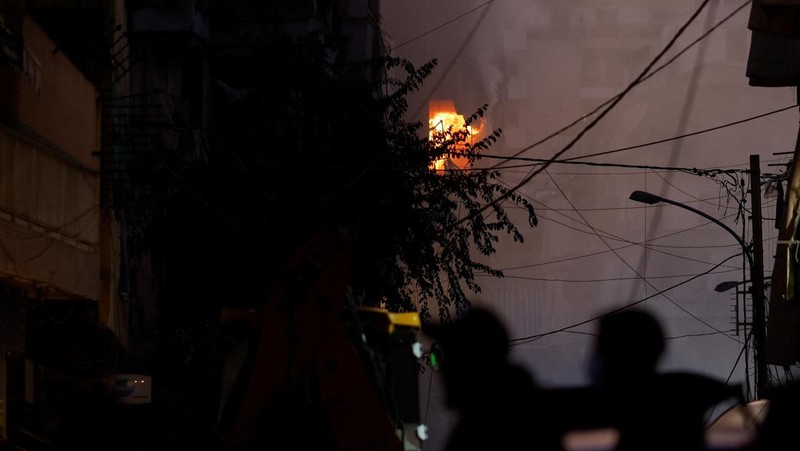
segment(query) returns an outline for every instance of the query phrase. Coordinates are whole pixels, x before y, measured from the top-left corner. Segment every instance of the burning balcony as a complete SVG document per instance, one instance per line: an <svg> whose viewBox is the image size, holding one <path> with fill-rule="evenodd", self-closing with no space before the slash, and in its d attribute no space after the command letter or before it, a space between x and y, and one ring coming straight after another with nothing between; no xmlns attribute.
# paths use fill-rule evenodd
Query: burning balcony
<svg viewBox="0 0 800 451"><path fill-rule="evenodd" d="M469 159L465 154L471 147L476 138L480 135L482 126L472 123L468 123L464 116L457 112L453 102L449 100L438 100L429 102L429 139L436 146L444 146L440 157L431 163L430 169L440 171L449 168L466 169L469 163Z"/></svg>

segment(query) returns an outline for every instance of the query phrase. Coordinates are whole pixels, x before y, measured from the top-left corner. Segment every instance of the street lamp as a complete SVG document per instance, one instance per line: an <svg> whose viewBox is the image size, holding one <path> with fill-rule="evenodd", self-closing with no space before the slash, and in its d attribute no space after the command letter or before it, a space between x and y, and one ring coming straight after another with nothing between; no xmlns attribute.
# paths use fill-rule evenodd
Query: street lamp
<svg viewBox="0 0 800 451"><path fill-rule="evenodd" d="M670 204L692 212L701 216L721 227L737 240L741 247L750 269L750 276L752 283L753 319L753 336L756 355L756 395L763 395L766 391L768 380L768 370L764 359L765 325L764 280L762 258L754 254L753 250L740 236L724 223L704 212L687 205L649 193L642 191L635 191L628 197L632 200L650 205L656 204L661 202ZM721 287L717 288L730 289L734 286Z"/></svg>
<svg viewBox="0 0 800 451"><path fill-rule="evenodd" d="M725 292L730 290L742 284L749 282L750 281L724 281L715 286L714 290L717 292ZM765 280L769 279L771 277L764 277L764 287L767 287L771 284ZM746 291L749 293L751 290Z"/></svg>
<svg viewBox="0 0 800 451"><path fill-rule="evenodd" d="M741 281L725 281L715 286L714 290L717 292L725 292L736 287L742 283Z"/></svg>
<svg viewBox="0 0 800 451"><path fill-rule="evenodd" d="M750 252L750 248L739 235L728 226L717 219L700 210L684 204L649 193L642 191L635 191L630 194L630 199L639 202L651 205L661 202L677 206L692 212L710 220L724 229L735 238L740 245L750 265L752 266L752 260L753 256Z"/></svg>

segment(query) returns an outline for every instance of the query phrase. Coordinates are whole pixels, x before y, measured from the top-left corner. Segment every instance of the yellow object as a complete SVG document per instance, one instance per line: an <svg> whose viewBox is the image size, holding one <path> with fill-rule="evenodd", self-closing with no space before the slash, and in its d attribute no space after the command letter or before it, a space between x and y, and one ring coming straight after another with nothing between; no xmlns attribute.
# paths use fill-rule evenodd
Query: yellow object
<svg viewBox="0 0 800 451"><path fill-rule="evenodd" d="M394 313L387 310L373 307L360 307L356 309L359 312L367 312L373 314L381 315L385 316L388 321L388 328L387 333L393 334L396 326L408 327L416 329L420 329L421 323L419 316L417 312L410 312Z"/></svg>

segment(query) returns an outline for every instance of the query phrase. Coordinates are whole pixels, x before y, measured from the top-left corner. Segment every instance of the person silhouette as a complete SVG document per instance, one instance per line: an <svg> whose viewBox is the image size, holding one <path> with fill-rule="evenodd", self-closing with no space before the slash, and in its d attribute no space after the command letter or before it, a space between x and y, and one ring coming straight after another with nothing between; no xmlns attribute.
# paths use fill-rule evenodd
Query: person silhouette
<svg viewBox="0 0 800 451"><path fill-rule="evenodd" d="M712 407L728 399L742 401L741 388L698 374L683 372L658 373L657 366L665 350L663 330L655 317L641 310L625 310L607 314L600 320L598 334L590 364L590 376L598 388L604 392L610 422L619 432L617 451L665 450L700 451L706 450L704 414Z"/></svg>
<svg viewBox="0 0 800 451"><path fill-rule="evenodd" d="M492 311L481 307L473 307L451 322L426 326L422 330L435 341L430 356L431 365L440 372L445 389L446 405L458 414L458 419L447 440L446 451L503 449L501 450L561 450L561 437L547 426L546 418L538 412L546 412L547 408L541 404L544 398L529 372L519 365L509 360L509 339L505 326Z"/></svg>

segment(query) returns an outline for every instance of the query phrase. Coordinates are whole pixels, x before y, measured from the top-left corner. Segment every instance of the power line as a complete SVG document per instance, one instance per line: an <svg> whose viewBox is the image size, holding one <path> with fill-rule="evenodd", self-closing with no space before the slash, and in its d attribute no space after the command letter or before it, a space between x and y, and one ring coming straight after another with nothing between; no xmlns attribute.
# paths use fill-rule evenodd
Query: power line
<svg viewBox="0 0 800 451"><path fill-rule="evenodd" d="M425 411L424 418L424 424L428 425L427 420L429 411L431 395L431 390L433 382L433 371L431 371L431 375L429 379L429 384L427 392L427 398Z"/></svg>
<svg viewBox="0 0 800 451"><path fill-rule="evenodd" d="M549 282L572 283L594 283L629 280L641 280L641 277L621 277L597 279L564 279L542 278L530 277L524 276L504 275L503 278L517 279L534 281ZM648 276L644 278L649 280L656 279L664 279L684 277L688 277L693 274L681 274L679 275ZM713 274L723 274L733 272L740 271L740 268L736 268L712 273ZM488 274L476 274L476 276L483 277L494 277Z"/></svg>
<svg viewBox="0 0 800 451"><path fill-rule="evenodd" d="M709 332L707 333L701 333L687 334L676 336L664 337L664 340L670 340L686 338L695 337L701 337L705 336L718 335L723 332Z"/></svg>
<svg viewBox="0 0 800 451"><path fill-rule="evenodd" d="M695 275L690 278L663 289L636 301L631 302L620 307L607 312L577 323L554 330L548 332L510 339L509 344L514 345L524 342L537 340L547 336L567 331L574 328L603 318L610 315L647 301L648 300L672 290L710 273L728 261L741 255L741 253L737 253L726 258L712 268L708 270Z"/></svg>
<svg viewBox="0 0 800 451"><path fill-rule="evenodd" d="M498 269L501 271L507 271L548 265L562 263L604 254L611 252L610 249L596 252L554 260ZM629 244L615 248L615 249L620 250L639 245L651 243L666 238L685 233L713 223L709 221L674 232L668 233L651 239L638 242L628 242ZM541 216L538 217L553 222L582 233L591 233L568 225L554 219ZM526 196L532 201L546 206L546 204ZM569 219L578 222L572 217L556 212ZM727 215L721 218L722 220L735 215Z"/></svg>
<svg viewBox="0 0 800 451"><path fill-rule="evenodd" d="M667 172L681 171L692 174L701 173L749 173L749 169L703 168L676 167L645 165L638 165L615 163L591 162L564 160L556 160L526 157L503 156L495 154L477 153L471 155L478 159L482 158L515 161L526 161L530 163L494 168L490 167L450 168L437 169L437 172L463 172L496 171L512 169L537 167L544 163L563 164L579 166L606 167L633 169L640 169ZM276 166L307 168L339 169L387 170L420 171L419 167L400 167L334 164L314 164L304 161L288 162L282 162L278 165L271 161L260 159L247 159L254 162L271 163ZM617 172L615 173L570 173L564 175L630 175L640 174L644 172L624 173Z"/></svg>
<svg viewBox="0 0 800 451"><path fill-rule="evenodd" d="M709 332L707 333L702 333L688 334L673 336L664 337L664 340L672 340L685 338L718 335L721 333L717 332ZM600 335L596 333L578 331L562 331L566 333L585 335L594 336L596 337Z"/></svg>
<svg viewBox="0 0 800 451"><path fill-rule="evenodd" d="M596 117L585 127L564 147L551 157L551 162L544 164L537 169L532 171L526 176L516 185L479 209L471 215L463 217L451 225L450 228L458 226L468 220L472 216L482 213L502 201L506 199L528 183L537 175L546 169L552 162L569 150L590 130L602 120L642 79L665 53L674 45L677 40L708 4L709 0L703 0L699 7L683 25L667 44L633 81L611 102L611 104Z"/></svg>
<svg viewBox="0 0 800 451"><path fill-rule="evenodd" d="M570 159L560 160L513 156L506 156L491 154L476 154L475 157L482 158L516 161L526 161L538 163L530 166L541 166L539 171L551 164L562 164L601 167L611 167L637 169L668 171L677 171L691 174L704 175L704 173L749 173L749 169L703 169L684 167L665 166L643 165L597 162L575 161Z"/></svg>
<svg viewBox="0 0 800 451"><path fill-rule="evenodd" d="M559 211L553 211L564 217L581 225L589 227L591 231L581 230L556 221L551 218L549 220L556 222L569 228L582 233L598 236L601 240L608 239L615 241L629 243L632 245L637 245L656 252L685 260L710 265L714 264L705 261L671 253L658 249L645 246L639 243L628 240L606 231L592 226L586 220L579 211L575 210L574 206L566 196L552 177L550 177L557 189L561 190L562 195L569 204L573 206L573 210L580 216L583 222L579 221L564 213ZM519 194L532 202L550 208L542 202L532 198L524 193ZM610 251L616 254L615 250ZM506 184L501 181L500 183Z"/></svg>
<svg viewBox="0 0 800 451"><path fill-rule="evenodd" d="M737 218L745 212L746 212L752 215L752 212L746 209L743 202L736 198L729 188L729 185L724 182L718 182L720 186L720 191L724 189L727 194L729 199L731 198L735 198L737 203ZM671 182L666 178L657 173L654 174L661 179L665 183L674 189L687 196L696 200L700 200L697 197L685 191L677 186ZM738 178L733 182L738 183ZM715 205L710 202L706 202L712 205ZM726 205L726 212L728 207Z"/></svg>
<svg viewBox="0 0 800 451"><path fill-rule="evenodd" d="M544 219L558 224L583 234L598 236L600 232L604 238L614 241L628 243L628 245L615 248L613 250L619 250L635 246L643 247L642 248L680 259L708 265L712 265L713 263L698 259L676 254L658 249L659 248L670 248L670 246L649 245L624 239L616 236L600 229L595 229L598 233L579 229L550 218L539 216L540 219ZM689 246L681 247L675 246L675 248L684 249L700 249L708 247L706 246ZM597 255L613 251L609 250L589 255ZM731 247L739 245L722 245L716 247ZM576 219L569 218L579 223Z"/></svg>
<svg viewBox="0 0 800 451"><path fill-rule="evenodd" d="M585 208L574 209L545 207L543 210L548 211L609 211L632 210L650 208L658 208L665 207L668 205L656 204L654 205L648 205L625 207L607 207ZM717 206L710 200L718 200L722 197L716 197L701 199L683 192L694 199L683 203L704 203ZM516 208L522 208L521 206Z"/></svg>
<svg viewBox="0 0 800 451"><path fill-rule="evenodd" d="M699 201L700 199L693 195L687 192L680 188L658 173L653 173L658 177L665 183L674 189L683 194L691 198ZM714 205L714 204L710 202L706 202L712 205ZM649 206L645 206L646 209Z"/></svg>
<svg viewBox="0 0 800 451"><path fill-rule="evenodd" d="M696 245L689 246L673 245L661 245L649 244L648 247L649 249L656 248L685 249L715 249L736 247L740 244L716 245L704 245L700 246Z"/></svg>
<svg viewBox="0 0 800 451"><path fill-rule="evenodd" d="M576 334L583 335L594 336L596 337L600 335L596 333L595 333L580 331L564 331L564 333Z"/></svg>
<svg viewBox="0 0 800 451"><path fill-rule="evenodd" d="M428 94L420 104L420 106L414 112L412 116L416 117L429 101L431 97L445 79L460 57L469 42L475 34L490 10L490 8L485 8L469 32L459 48L455 53L440 77L433 86ZM490 0L487 5L492 3Z"/></svg>
<svg viewBox="0 0 800 451"><path fill-rule="evenodd" d="M593 233L564 223L554 219L545 216L537 215L538 218L558 224L562 226L580 233L593 235ZM631 247L637 245L631 242L629 245L621 247L624 248ZM608 251L604 251L600 254L607 252ZM614 241L619 241L618 239Z"/></svg>
<svg viewBox="0 0 800 451"><path fill-rule="evenodd" d="M677 140L718 130L737 125L779 113L792 109L797 108L797 104L781 108L754 116L702 130L683 134L673 137L649 142L637 145L624 147L617 149L568 158L561 161L573 161L592 157L605 155L646 147Z"/></svg>
<svg viewBox="0 0 800 451"><path fill-rule="evenodd" d="M738 164L718 167L687 168L673 167L666 167L662 170L657 167L652 167L642 168L646 171L634 172L586 172L562 173L550 172L555 175L597 176L606 175L639 175L643 174L648 170L652 172L672 172L680 170L684 172L695 174L695 172L726 173L748 173L749 169L737 171L732 171L731 169L744 166L749 167L749 163ZM488 171L492 170L499 171L505 171L509 169L514 169L527 168L539 166L544 162L551 161L547 159L529 159L538 162L498 167L461 169L459 168L445 168L440 171ZM575 162L570 159L552 161L553 163L576 164L599 167L616 167L638 169L640 166L609 163L589 162ZM511 160L516 159L514 155L510 157L506 156L495 155L495 158ZM763 160L762 162L769 162L782 161L781 159ZM477 154L474 156L479 157L484 154ZM524 171L507 171L521 173ZM346 168L348 168L352 166L340 166Z"/></svg>
<svg viewBox="0 0 800 451"><path fill-rule="evenodd" d="M647 80L665 68L686 52L691 48L703 40L720 26L729 20L751 3L751 0L747 0L731 13L669 59L665 63L658 67L640 80L633 81L637 85ZM540 145L561 134L575 125L591 116L604 107L612 103L626 92L627 88L626 89L604 102L588 113L581 116L569 124L550 134L536 142L522 149L512 156L517 156ZM655 62L665 53L666 49L656 58ZM707 4L703 3L699 9L704 8ZM671 42L667 48L668 48L675 42ZM498 163L497 167L503 163ZM690 21L694 20L693 16ZM683 29L678 32L682 33Z"/></svg>
<svg viewBox="0 0 800 451"><path fill-rule="evenodd" d="M600 229L595 229L600 232L604 233L606 238L620 242L628 243L628 245L615 248L619 250L634 246L648 247L645 245L657 240L696 229L712 223L713 222L709 221L689 228L674 232L649 240L637 242L627 240L604 231ZM582 230L564 223L557 220L539 215L540 218L563 226L581 233L595 235L593 232ZM581 258L611 252L607 250L572 258L556 261L555 262L567 261L577 258ZM581 225L586 225L579 221L559 211L554 212ZM542 263L538 264L522 266L517 268L520 268L536 266L548 263ZM664 245L652 245L648 248L657 247L671 247ZM712 246L695 246L690 248L703 248ZM534 199L528 198L533 202L545 205ZM720 219L725 219L736 215L730 215L724 216ZM730 247L728 246L718 246L721 247ZM518 269L516 268L508 268L511 269ZM674 256L673 254L668 254ZM711 263L703 262L709 264Z"/></svg>
<svg viewBox="0 0 800 451"><path fill-rule="evenodd" d="M625 172L550 172L554 175L577 176L620 176L618 175L628 176L641 175L646 173L647 171L629 171ZM528 171L510 171L507 169L516 168L528 168L533 165L528 164L523 165L505 166L498 168L495 170L502 170L506 173L524 173Z"/></svg>
<svg viewBox="0 0 800 451"><path fill-rule="evenodd" d="M743 163L732 165L725 166L724 168L745 167L749 167L750 163L748 161L747 163ZM760 161L763 163L770 163L785 160L782 158L774 158L776 159L765 160ZM713 169L711 168L702 168L705 169Z"/></svg>
<svg viewBox="0 0 800 451"><path fill-rule="evenodd" d="M594 228L583 216L578 209L576 209L572 203L549 172L545 171L548 176L567 202L572 206L572 211L574 211L581 217L582 223L563 213L557 211L555 212L582 225L586 225L593 230L591 232L579 229L554 220L550 218L543 217L543 219L547 219L566 227L581 233L592 234L598 237L609 249L613 253L641 278L641 276L623 259L617 254L616 250L605 241L606 238L617 241L631 243L631 245L642 245L622 238L608 232ZM643 246L643 248L681 259L710 265L712 263L664 251L653 247ZM548 206L541 202L531 198L524 193L520 194L535 203ZM604 237L598 233L598 231L603 232ZM694 317L694 315L687 311L686 313ZM705 322L695 317L698 321ZM686 310L676 304L677 307ZM670 302L675 303L667 298ZM709 222L702 225L711 223Z"/></svg>
<svg viewBox="0 0 800 451"><path fill-rule="evenodd" d="M742 349L738 355L736 360L725 382L726 386L729 383L735 370L738 365L740 360L748 345L747 344L749 340L752 335L752 328L745 339ZM748 389L749 391L749 386Z"/></svg>
<svg viewBox="0 0 800 451"><path fill-rule="evenodd" d="M597 231L583 215L581 212L576 211L576 213L581 219L596 235L603 243L608 248L612 251L616 257L645 283L654 289L657 288L644 277L613 248ZM718 332L723 333L723 332L691 312L687 309L671 299L664 294L661 295L669 302L697 321ZM570 206L574 208L574 204L572 202L560 186L545 168L544 170L557 189ZM652 249L658 252L673 255L663 251Z"/></svg>
<svg viewBox="0 0 800 451"><path fill-rule="evenodd" d="M551 163L567 164L571 163L576 164L578 160L642 148L673 141L730 127L797 108L796 104L764 113L705 129L653 141L580 156L573 157L560 160L519 157L522 152L517 152L510 156L506 156L487 154L477 154L476 156L492 159L498 159L510 161L530 161L544 164ZM739 172L749 172L748 169L737 171L718 168L707 168L703 169L693 168L670 167L601 163L581 162L591 166L616 167L670 171L687 171L691 172L702 171ZM504 169L495 166L491 169Z"/></svg>
<svg viewBox="0 0 800 451"><path fill-rule="evenodd" d="M668 252L651 246L643 245L642 248L655 252L666 255L683 260L690 261L707 265L712 265L713 263L706 261L685 256ZM731 268L735 268L730 266L726 265L726 267ZM740 267L735 269L741 269Z"/></svg>
<svg viewBox="0 0 800 451"><path fill-rule="evenodd" d="M425 32L407 40L393 47L392 50L396 50L397 49L413 42L439 30L440 29L461 19L493 2L495 0L489 0L443 23Z"/></svg>

